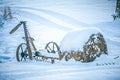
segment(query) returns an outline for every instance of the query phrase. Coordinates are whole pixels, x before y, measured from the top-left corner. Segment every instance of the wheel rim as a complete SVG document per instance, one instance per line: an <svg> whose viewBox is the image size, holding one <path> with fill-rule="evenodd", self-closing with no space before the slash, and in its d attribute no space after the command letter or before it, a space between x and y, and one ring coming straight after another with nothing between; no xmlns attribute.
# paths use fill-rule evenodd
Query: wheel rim
<svg viewBox="0 0 120 80"><path fill-rule="evenodd" d="M46 45L45 49L50 53L56 53L60 52L58 45L54 42L50 42Z"/></svg>
<svg viewBox="0 0 120 80"><path fill-rule="evenodd" d="M28 58L28 54L27 45L25 43L21 43L18 47L16 53L16 57L17 61L22 61L27 59Z"/></svg>
<svg viewBox="0 0 120 80"><path fill-rule="evenodd" d="M49 42L46 46L45 49L46 49L48 53L58 54L59 58L59 60L61 55L59 45L58 47L57 43L53 42Z"/></svg>

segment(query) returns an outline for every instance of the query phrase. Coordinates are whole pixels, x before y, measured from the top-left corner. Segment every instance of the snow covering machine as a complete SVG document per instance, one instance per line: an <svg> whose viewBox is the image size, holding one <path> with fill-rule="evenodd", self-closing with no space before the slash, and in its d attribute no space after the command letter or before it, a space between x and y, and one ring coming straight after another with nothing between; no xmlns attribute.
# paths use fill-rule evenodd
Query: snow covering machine
<svg viewBox="0 0 120 80"><path fill-rule="evenodd" d="M17 26L10 31L10 34L14 33L21 25L23 25L25 37L22 38L26 41L25 43L21 43L17 48L16 53L16 58L18 62L23 61L30 60L28 59L33 60L33 59L37 60L50 62L48 61L49 59L52 64L53 62L54 64L55 60L60 60L65 59L67 61L73 58L74 59L76 60L74 61L89 62L93 61L103 53L106 54L108 54L107 47L106 43L102 34L101 33L91 34L91 36L89 36L89 38L87 42L83 45L83 50L79 50L77 51L73 50L69 51L61 51L59 46L55 42L51 42L47 43L47 45L45 47L46 52L42 51L38 51L35 46L33 42L34 40L35 39L31 37L29 33L26 25L26 21L21 21ZM47 56L44 54L41 53L50 53L57 54L57 57L51 56Z"/></svg>

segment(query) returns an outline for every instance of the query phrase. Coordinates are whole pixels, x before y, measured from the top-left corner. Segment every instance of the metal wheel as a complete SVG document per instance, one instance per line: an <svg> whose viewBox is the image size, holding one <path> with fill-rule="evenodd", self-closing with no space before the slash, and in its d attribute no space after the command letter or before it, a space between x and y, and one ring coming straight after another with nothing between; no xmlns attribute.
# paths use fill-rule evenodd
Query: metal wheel
<svg viewBox="0 0 120 80"><path fill-rule="evenodd" d="M58 47L57 43L53 42L49 42L46 46L45 48L49 54L50 53L58 54L60 61L61 59L61 54L59 46Z"/></svg>
<svg viewBox="0 0 120 80"><path fill-rule="evenodd" d="M19 62L25 60L29 58L28 53L27 45L25 43L21 43L17 48L16 55L17 62L18 60Z"/></svg>
<svg viewBox="0 0 120 80"><path fill-rule="evenodd" d="M50 53L58 53L59 55L60 50L58 45L54 42L50 42L46 45L45 49Z"/></svg>

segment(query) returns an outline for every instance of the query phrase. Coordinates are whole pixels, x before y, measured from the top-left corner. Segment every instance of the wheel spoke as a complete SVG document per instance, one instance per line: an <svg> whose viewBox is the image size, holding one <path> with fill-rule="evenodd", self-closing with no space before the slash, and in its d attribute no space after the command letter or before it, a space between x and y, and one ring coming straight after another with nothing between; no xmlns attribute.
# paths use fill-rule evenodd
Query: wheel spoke
<svg viewBox="0 0 120 80"><path fill-rule="evenodd" d="M21 45L21 49L23 53L23 47Z"/></svg>
<svg viewBox="0 0 120 80"><path fill-rule="evenodd" d="M22 56L21 60L21 62L23 58Z"/></svg>
<svg viewBox="0 0 120 80"><path fill-rule="evenodd" d="M26 62L26 57L24 55L24 59Z"/></svg>
<svg viewBox="0 0 120 80"><path fill-rule="evenodd" d="M54 50L54 42L53 44L53 52Z"/></svg>
<svg viewBox="0 0 120 80"><path fill-rule="evenodd" d="M47 46L47 48L51 51L53 50L49 47L51 46Z"/></svg>

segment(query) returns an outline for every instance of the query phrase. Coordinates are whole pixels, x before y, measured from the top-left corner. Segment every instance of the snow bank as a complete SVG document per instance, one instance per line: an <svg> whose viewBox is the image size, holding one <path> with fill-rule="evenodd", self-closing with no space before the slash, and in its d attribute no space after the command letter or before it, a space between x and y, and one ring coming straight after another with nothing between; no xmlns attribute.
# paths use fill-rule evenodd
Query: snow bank
<svg viewBox="0 0 120 80"><path fill-rule="evenodd" d="M90 28L86 29L80 30L70 32L65 36L61 42L61 43L60 47L61 51L68 51L75 50L76 51L84 49L83 48L83 46L88 40L91 35L94 34L101 32L99 29L95 28Z"/></svg>

